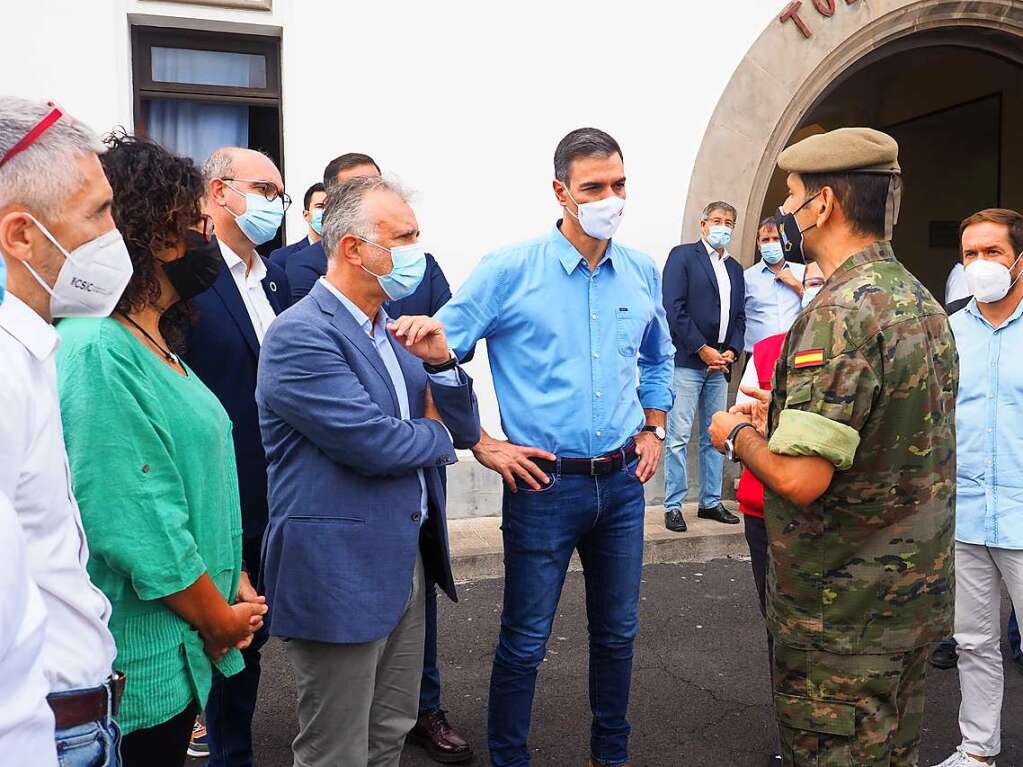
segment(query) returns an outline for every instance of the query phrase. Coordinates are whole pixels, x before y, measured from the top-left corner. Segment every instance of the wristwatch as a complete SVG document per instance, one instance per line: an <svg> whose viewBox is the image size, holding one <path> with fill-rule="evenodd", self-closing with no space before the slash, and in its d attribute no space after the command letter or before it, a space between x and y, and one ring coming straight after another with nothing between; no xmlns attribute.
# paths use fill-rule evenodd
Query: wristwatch
<svg viewBox="0 0 1023 767"><path fill-rule="evenodd" d="M736 463L740 462L740 458L735 452L735 440L739 432L746 427L754 428L753 424L747 422L743 422L736 425L731 431L725 441L725 455L729 460Z"/></svg>
<svg viewBox="0 0 1023 767"><path fill-rule="evenodd" d="M645 425L641 431L646 432L651 432L655 435L657 439L663 442L666 438L666 431L662 426Z"/></svg>
<svg viewBox="0 0 1023 767"><path fill-rule="evenodd" d="M450 350L449 351L450 356L448 360L438 365L432 365L424 361L423 366L425 370L428 374L436 374L448 371L454 369L458 364L458 360L454 352Z"/></svg>

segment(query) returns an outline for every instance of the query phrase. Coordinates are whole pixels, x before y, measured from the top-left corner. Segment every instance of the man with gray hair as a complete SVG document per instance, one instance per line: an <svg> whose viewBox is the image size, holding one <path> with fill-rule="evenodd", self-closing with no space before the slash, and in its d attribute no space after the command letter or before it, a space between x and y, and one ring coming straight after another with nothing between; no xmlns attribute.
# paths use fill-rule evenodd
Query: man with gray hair
<svg viewBox="0 0 1023 767"><path fill-rule="evenodd" d="M416 722L424 653L426 576L456 599L448 552L444 486L438 468L455 462L455 448L470 448L480 440L479 418L471 381L451 354L441 323L428 317L389 319L382 306L414 293L424 275L426 260L415 216L400 188L378 176L356 177L329 189L325 207L322 242L328 257L327 271L310 293L269 327L261 351L256 393L263 442L268 462L269 523L264 546L263 581L270 606L269 634L290 640L285 646L298 689L299 733L293 744L295 767L398 766L405 737Z"/></svg>
<svg viewBox="0 0 1023 767"><path fill-rule="evenodd" d="M723 478L723 456L714 449L707 432L714 413L725 408L731 367L744 347L745 319L745 285L743 267L729 254L728 247L737 221L737 210L727 202L717 201L707 205L700 217L701 239L693 243L676 246L669 254L663 273L663 302L676 351L673 386L676 402L669 418L665 475L665 526L673 532L685 532L687 527L681 512L688 493L687 452L695 416L699 412L699 446L700 478L697 517L737 525L741 520L720 504Z"/></svg>
<svg viewBox="0 0 1023 767"><path fill-rule="evenodd" d="M131 259L111 216L112 192L97 156L104 148L95 133L52 104L2 96L0 100L0 252L8 274L6 294L0 308L0 352L4 378L0 396L0 492L11 500L24 537L28 571L42 595L47 615L45 639L39 661L49 685L49 701L55 725L55 745L33 757L32 764L55 764L57 750L65 767L95 767L118 764L119 729L113 719L123 686L124 677L112 674L116 646L107 626L111 611L110 602L91 582L86 569L90 553L70 481L57 393L55 353L59 338L51 322L60 317L108 316L132 275ZM0 701L0 707L31 706L32 701ZM4 671L29 676L31 667Z"/></svg>

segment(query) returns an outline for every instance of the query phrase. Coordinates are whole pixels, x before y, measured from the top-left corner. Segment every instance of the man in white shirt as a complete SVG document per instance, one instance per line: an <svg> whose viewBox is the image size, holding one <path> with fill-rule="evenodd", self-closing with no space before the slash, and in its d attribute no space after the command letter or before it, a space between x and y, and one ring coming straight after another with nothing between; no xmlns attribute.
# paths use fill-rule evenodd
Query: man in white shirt
<svg viewBox="0 0 1023 767"><path fill-rule="evenodd" d="M59 339L51 323L57 316L85 316L109 313L130 277L132 265L111 216L112 193L97 156L103 147L95 133L51 104L6 97L0 99L0 251L8 272L7 291L0 309L0 356L4 370L0 404L0 492L11 500L24 535L29 573L39 589L48 615L45 640L39 662L48 683L62 764L72 767L119 764L115 749L120 735L112 718L124 680L111 677L116 645L107 627L111 607L105 596L92 584L86 570L89 551L70 481L57 394L55 352Z"/></svg>
<svg viewBox="0 0 1023 767"><path fill-rule="evenodd" d="M713 413L725 407L731 367L744 347L745 319L745 285L742 266L727 251L736 224L737 210L727 202L718 201L708 204L701 215L701 240L672 248L666 263L662 282L663 302L676 351L673 387L676 400L668 421L665 466L665 526L670 530L683 533L687 528L681 511L688 493L687 450L696 413L700 412L700 483L698 517L736 525L740 520L720 504L724 457L713 448L707 433Z"/></svg>
<svg viewBox="0 0 1023 767"><path fill-rule="evenodd" d="M3 545L0 560L0 752L10 764L56 767L57 760L54 736L54 714L47 701L49 687L39 660L45 638L46 611L40 594L28 571L26 546L19 522L13 507L4 495L0 493L0 541Z"/></svg>
<svg viewBox="0 0 1023 767"><path fill-rule="evenodd" d="M243 524L243 575L240 598L255 596L251 585L259 571L261 542L267 521L266 461L259 432L255 392L258 357L266 332L279 313L288 307L291 295L283 269L262 257L255 249L275 237L289 200L284 191L281 174L270 158L256 151L232 146L214 151L203 167L207 185L206 213L213 223L224 261L219 275L212 287L192 300L197 315L187 334L183 359L218 398L232 420ZM260 673L260 648L265 642L265 632L259 632L243 654L246 670L227 679L215 672L205 714L210 767L252 767L251 723L256 703ZM195 736L189 750L193 756L205 755L200 739Z"/></svg>
<svg viewBox="0 0 1023 767"><path fill-rule="evenodd" d="M745 335L745 351L748 358L757 342L771 336L786 332L800 312L803 293L804 264L789 263L784 256L777 223L773 217L761 222L758 232L758 249L762 259L744 271L746 328Z"/></svg>

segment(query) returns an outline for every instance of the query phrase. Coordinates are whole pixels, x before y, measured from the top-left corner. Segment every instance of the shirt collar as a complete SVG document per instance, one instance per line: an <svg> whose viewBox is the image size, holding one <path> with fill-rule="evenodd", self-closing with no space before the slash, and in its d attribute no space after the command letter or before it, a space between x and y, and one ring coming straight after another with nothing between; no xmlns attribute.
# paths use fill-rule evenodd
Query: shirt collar
<svg viewBox="0 0 1023 767"><path fill-rule="evenodd" d="M382 307L379 309L374 322L353 302L324 277L320 277L319 282L331 292L342 304L349 312L367 335L373 335L371 331L375 323L378 330L384 329L388 318L386 313Z"/></svg>
<svg viewBox="0 0 1023 767"><path fill-rule="evenodd" d="M220 247L223 258L230 271L235 272L247 279L251 277L260 282L266 277L267 272L266 267L262 259L258 253L254 253L252 265L251 269L247 273L244 261L222 240L217 239Z"/></svg>
<svg viewBox="0 0 1023 767"><path fill-rule="evenodd" d="M701 241L705 247L709 256L713 259L717 259L720 258L721 261L726 261L730 256L730 254L726 248L724 254L719 257L716 250L706 241L706 239L701 238Z"/></svg>
<svg viewBox="0 0 1023 767"><path fill-rule="evenodd" d="M581 263L588 267L585 260L576 248L563 234L560 227L562 220L559 219L555 225L551 237L551 241L555 249L556 254L566 273L570 275ZM613 240L609 242L604 256L598 264L598 268L606 262L613 267L613 254L614 244Z"/></svg>
<svg viewBox="0 0 1023 767"><path fill-rule="evenodd" d="M979 308L977 300L972 297L965 308L966 312L972 315L989 327L994 329L990 322L984 317ZM1023 316L1023 300L1021 300L1014 311L997 330L1004 329L1022 316Z"/></svg>
<svg viewBox="0 0 1023 767"><path fill-rule="evenodd" d="M849 256L836 270L833 276L851 271L859 266L869 263L883 261L895 261L895 256L890 241L876 241L860 251Z"/></svg>
<svg viewBox="0 0 1023 767"><path fill-rule="evenodd" d="M760 263L762 267L760 271L763 272L771 272L770 266L767 262L762 259ZM789 268L789 263L783 260L782 270Z"/></svg>
<svg viewBox="0 0 1023 767"><path fill-rule="evenodd" d="M0 328L4 329L40 361L44 361L53 353L59 342L59 336L54 327L8 291L0 305Z"/></svg>

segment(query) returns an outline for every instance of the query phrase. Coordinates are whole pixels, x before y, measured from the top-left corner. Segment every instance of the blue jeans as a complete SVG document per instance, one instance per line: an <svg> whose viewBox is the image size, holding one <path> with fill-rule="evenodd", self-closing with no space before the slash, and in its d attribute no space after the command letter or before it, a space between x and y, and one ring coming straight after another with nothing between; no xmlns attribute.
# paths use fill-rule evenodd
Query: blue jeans
<svg viewBox="0 0 1023 767"><path fill-rule="evenodd" d="M120 730L113 718L92 722L87 724L56 731L55 735L59 766L64 767L120 767L121 763L119 748L121 739Z"/></svg>
<svg viewBox="0 0 1023 767"><path fill-rule="evenodd" d="M643 559L644 489L635 476L636 460L618 471L602 477L554 473L550 485L536 492L521 488L514 494L504 490L503 529L505 577L501 630L490 683L488 722L489 749L494 767L518 767L531 764L527 743L537 672L543 660L572 552L578 550L584 570L589 637L589 695L592 714L590 751L596 761L615 766L627 762L630 727L626 719L630 690L634 641L638 628L638 607Z"/></svg>
<svg viewBox="0 0 1023 767"><path fill-rule="evenodd" d="M437 639L437 597L436 586L428 576L426 582L426 608L424 658L424 662L420 693L419 713L420 717L441 710L441 682L437 659L438 646Z"/></svg>
<svg viewBox="0 0 1023 767"><path fill-rule="evenodd" d="M699 409L700 508L714 508L720 503L723 477L723 456L713 447L708 431L714 412L726 409L728 383L722 373L683 367L675 367L673 385L675 402L669 416L667 434L667 451L665 463L665 508L681 508L688 494L687 453L695 414Z"/></svg>

